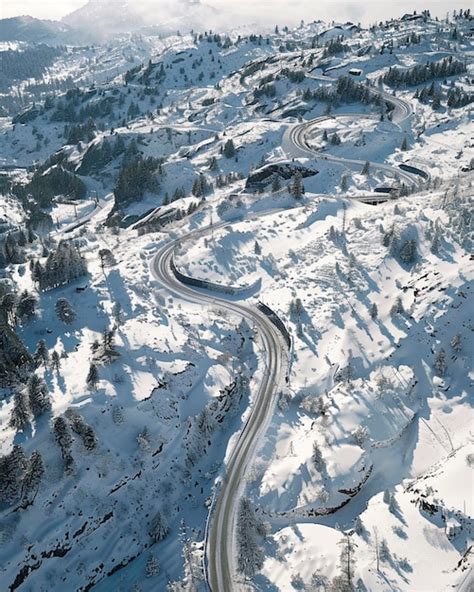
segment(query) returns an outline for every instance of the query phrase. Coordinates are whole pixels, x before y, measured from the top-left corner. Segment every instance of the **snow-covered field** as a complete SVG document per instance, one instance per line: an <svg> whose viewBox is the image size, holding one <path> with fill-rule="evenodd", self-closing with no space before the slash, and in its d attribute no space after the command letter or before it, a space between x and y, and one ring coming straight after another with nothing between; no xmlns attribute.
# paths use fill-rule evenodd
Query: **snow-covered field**
<svg viewBox="0 0 474 592"><path fill-rule="evenodd" d="M270 426L258 445L243 487L255 523L247 533L237 517L231 547L240 568L246 540L253 552L247 589L434 592L472 589L474 433L472 349L472 262L473 141L470 19L462 17L448 23L425 18L394 21L371 31L316 22L259 37L234 31L219 36L123 36L114 43L66 51L48 71L45 81L69 77L81 90L54 93L49 104L31 106L17 122L2 116L0 124L0 396L0 588L11 591L109 590L206 590L207 536L231 454L250 421L258 387L270 369L259 329L218 306L219 297L272 308L291 335L287 382L273 386L278 400ZM177 237L183 237L173 256L178 271L193 278L244 291L224 296L218 290L209 308L166 290L151 272L155 254ZM413 110L401 123L376 101L314 98L338 87L337 78L355 67L362 70L353 80L394 95ZM394 89L378 80L393 66L404 70L447 58L466 61L467 72L441 77ZM63 240L87 263L87 273L52 289L40 288L38 262L45 267ZM26 420L18 426L18 405L30 396L32 374L43 380L51 408L36 416L26 402ZM287 137L293 126L317 118L309 133L306 157L299 156ZM20 446L29 459L39 452L45 469L37 483L31 476L31 461L8 456ZM402 184L400 164L422 170L410 191ZM22 344L33 357L10 377L11 361ZM34 314L22 314L20 303L26 291L35 296ZM73 319L66 323L57 311L62 297L70 303ZM93 444L77 426L76 412L93 432ZM55 277L74 272L73 262L62 261ZM242 588L242 575L235 575L230 589ZM58 436L57 418L64 422L66 435ZM447 104L457 92L465 104ZM360 170L345 158L368 163ZM305 192L295 190L299 171Z"/></svg>

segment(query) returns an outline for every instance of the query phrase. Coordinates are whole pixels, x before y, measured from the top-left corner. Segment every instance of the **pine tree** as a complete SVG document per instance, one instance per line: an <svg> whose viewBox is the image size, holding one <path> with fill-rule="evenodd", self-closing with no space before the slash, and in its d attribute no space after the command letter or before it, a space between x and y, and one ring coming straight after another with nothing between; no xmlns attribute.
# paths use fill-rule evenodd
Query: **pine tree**
<svg viewBox="0 0 474 592"><path fill-rule="evenodd" d="M26 290L24 290L19 297L18 302L16 308L16 314L20 320L27 320L34 316L36 311L37 300L35 296Z"/></svg>
<svg viewBox="0 0 474 592"><path fill-rule="evenodd" d="M407 239L402 245L399 252L399 256L402 261L407 264L411 264L416 260L417 256L417 245L415 239Z"/></svg>
<svg viewBox="0 0 474 592"><path fill-rule="evenodd" d="M247 498L242 498L240 502L237 518L237 537L238 559L238 565L239 571L248 577L253 577L258 570L263 566L264 555L262 550L258 543L258 527L255 512L250 502Z"/></svg>
<svg viewBox="0 0 474 592"><path fill-rule="evenodd" d="M361 516L357 516L354 521L354 531L355 531L357 535L361 536L364 534L365 530L363 523L360 517Z"/></svg>
<svg viewBox="0 0 474 592"><path fill-rule="evenodd" d="M115 302L112 308L112 315L114 319L115 323L117 327L121 324L123 315L122 314L122 308L120 302L116 301L118 302Z"/></svg>
<svg viewBox="0 0 474 592"><path fill-rule="evenodd" d="M317 443L313 441L313 446L312 461L316 469L320 472L324 465L324 463L321 451Z"/></svg>
<svg viewBox="0 0 474 592"><path fill-rule="evenodd" d="M0 503L10 504L16 501L20 495L22 482L24 477L27 465L27 459L22 447L19 445L15 444L10 454L0 457Z"/></svg>
<svg viewBox="0 0 474 592"><path fill-rule="evenodd" d="M404 313L404 309L402 300L400 296L398 296L395 302L390 311L392 316L396 315L400 315Z"/></svg>
<svg viewBox="0 0 474 592"><path fill-rule="evenodd" d="M438 375L440 376L444 376L447 370L447 366L446 353L444 349L440 349L437 353L435 357L435 361L434 365Z"/></svg>
<svg viewBox="0 0 474 592"><path fill-rule="evenodd" d="M53 422L53 434L61 450L65 471L68 475L74 472L75 465L71 450L73 439L68 425L66 421L63 417L56 417Z"/></svg>
<svg viewBox="0 0 474 592"><path fill-rule="evenodd" d="M379 556L381 561L386 562L390 562L391 560L391 556L388 544L385 538L383 538L379 546Z"/></svg>
<svg viewBox="0 0 474 592"><path fill-rule="evenodd" d="M166 538L170 531L165 519L160 511L158 511L153 518L150 523L149 534L151 538L154 543L158 542Z"/></svg>
<svg viewBox="0 0 474 592"><path fill-rule="evenodd" d="M362 169L361 174L367 176L370 174L370 162L368 161L366 161Z"/></svg>
<svg viewBox="0 0 474 592"><path fill-rule="evenodd" d="M355 561L354 557L356 544L352 541L350 536L347 533L344 538L340 543L342 547L340 558L340 565L341 575L334 578L333 584L333 588L339 592L351 592L354 590L353 583L354 570L355 566Z"/></svg>
<svg viewBox="0 0 474 592"><path fill-rule="evenodd" d="M301 199L304 193L304 189L302 181L302 176L301 171L297 170L294 175L290 187L290 194L296 199Z"/></svg>
<svg viewBox="0 0 474 592"><path fill-rule="evenodd" d="M35 450L32 453L27 465L24 478L22 484L21 492L22 502L22 507L25 507L33 502L45 470L43 460L40 452Z"/></svg>
<svg viewBox="0 0 474 592"><path fill-rule="evenodd" d="M160 569L160 565L158 559L151 553L150 553L146 563L145 569L146 577L150 578L155 576L159 574Z"/></svg>
<svg viewBox="0 0 474 592"><path fill-rule="evenodd" d="M235 147L232 139L227 140L227 141L224 146L223 153L226 158L233 158L235 155Z"/></svg>
<svg viewBox="0 0 474 592"><path fill-rule="evenodd" d="M463 351L462 350L462 338L460 333L456 333L453 337L450 342L451 347L457 352Z"/></svg>
<svg viewBox="0 0 474 592"><path fill-rule="evenodd" d="M18 430L22 431L29 425L30 421L30 414L27 395L23 390L18 390L14 393L13 400L13 406L12 413L10 421L10 425Z"/></svg>
<svg viewBox="0 0 474 592"><path fill-rule="evenodd" d="M37 347L33 357L37 367L42 364L46 367L49 361L49 351L46 344L45 340L40 340L37 345Z"/></svg>
<svg viewBox="0 0 474 592"><path fill-rule="evenodd" d="M257 255L261 255L261 248L258 242L256 241L255 240L254 247L254 253Z"/></svg>
<svg viewBox="0 0 474 592"><path fill-rule="evenodd" d="M378 308L376 304L377 303L373 303L370 310L370 315L373 320L375 320L378 316Z"/></svg>
<svg viewBox="0 0 474 592"><path fill-rule="evenodd" d="M28 396L30 408L35 418L36 418L51 410L51 403L46 384L40 377L35 374L32 374L29 379L26 386L26 392Z"/></svg>
<svg viewBox="0 0 474 592"><path fill-rule="evenodd" d="M58 319L67 324L71 324L75 320L76 316L75 312L67 299L61 296L56 302L55 307L55 311Z"/></svg>
<svg viewBox="0 0 474 592"><path fill-rule="evenodd" d="M401 147L400 147L402 151L404 151L408 150L408 142L406 137L405 136L402 142Z"/></svg>
<svg viewBox="0 0 474 592"><path fill-rule="evenodd" d="M86 383L89 390L96 390L97 386L99 382L99 374L97 366L93 363L90 364L90 365L88 374L86 378Z"/></svg>
<svg viewBox="0 0 474 592"><path fill-rule="evenodd" d="M59 353L55 350L54 350L51 356L51 365L53 369L57 372L59 372L60 364L61 362Z"/></svg>
<svg viewBox="0 0 474 592"><path fill-rule="evenodd" d="M72 429L81 439L85 448L90 451L96 448L97 444L97 440L93 430L84 420L80 413L74 409L70 408L64 414L69 421Z"/></svg>
<svg viewBox="0 0 474 592"><path fill-rule="evenodd" d="M280 178L278 174L275 174L273 177L271 189L273 193L274 193L280 190L281 189L281 185Z"/></svg>

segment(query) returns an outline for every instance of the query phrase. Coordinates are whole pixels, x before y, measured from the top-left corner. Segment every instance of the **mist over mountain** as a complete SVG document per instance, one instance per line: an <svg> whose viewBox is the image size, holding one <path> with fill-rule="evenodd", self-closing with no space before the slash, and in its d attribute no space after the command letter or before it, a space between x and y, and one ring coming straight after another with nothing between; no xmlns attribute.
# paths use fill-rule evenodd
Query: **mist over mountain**
<svg viewBox="0 0 474 592"><path fill-rule="evenodd" d="M159 0L155 2L146 1L138 3L127 0L118 0L113 3L102 0L90 0L87 4L63 18L62 22L79 30L85 30L99 38L104 38L114 35L152 27L156 33L173 33L180 29L184 32L194 28L204 28L209 27L211 22L216 22L218 14L214 8L203 4L198 0Z"/></svg>
<svg viewBox="0 0 474 592"><path fill-rule="evenodd" d="M0 20L0 41L6 42L15 41L22 41L30 43L45 43L53 45L78 41L81 36L78 32L74 31L68 24L57 21L37 19L30 16L19 16Z"/></svg>

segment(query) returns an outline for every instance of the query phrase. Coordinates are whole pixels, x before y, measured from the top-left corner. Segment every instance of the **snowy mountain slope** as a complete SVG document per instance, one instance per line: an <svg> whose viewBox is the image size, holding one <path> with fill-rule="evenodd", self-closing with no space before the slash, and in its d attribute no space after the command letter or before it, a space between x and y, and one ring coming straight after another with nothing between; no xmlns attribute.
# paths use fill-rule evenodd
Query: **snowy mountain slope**
<svg viewBox="0 0 474 592"><path fill-rule="evenodd" d="M10 590L203 590L213 542L207 538L233 451L251 421L261 387L271 370L259 330L219 307L218 298L242 299L251 308L261 300L279 315L292 336L289 381L274 386L279 404L244 484L250 504L230 509L231 532L223 530L236 566L242 567L243 545L253 544L247 575L262 590L316 589L347 584L339 555L349 556L350 578L360 589L433 591L468 585L472 531L472 367L472 262L468 253L472 247L472 99L469 82L472 47L467 16L445 23L427 18L396 21L366 30L317 22L263 36L238 32L159 38L152 35L124 35L100 46L68 49L48 70L47 80L70 77L79 88L57 89L15 117L1 120L0 324L18 336L32 358L0 371L1 484L0 529L1 579ZM241 296L208 291L209 307L171 294L149 273L153 258L179 236L187 236L173 255L177 268L186 275L228 286L248 286ZM363 99L365 86L393 94L414 108L403 129L380 99ZM373 163L416 166L427 176L408 197L398 177L376 168ZM299 158L285 142L287 130L316 118L310 136L313 154ZM418 67L411 83L393 87L380 79L394 66L408 72ZM354 88L337 79L353 66L363 70ZM46 403L31 377L45 380ZM229 574L230 589L243 583L241 574ZM349 157L368 163L359 169L343 161ZM449 69L454 60L467 65L454 74ZM306 192L299 196L299 173Z"/></svg>

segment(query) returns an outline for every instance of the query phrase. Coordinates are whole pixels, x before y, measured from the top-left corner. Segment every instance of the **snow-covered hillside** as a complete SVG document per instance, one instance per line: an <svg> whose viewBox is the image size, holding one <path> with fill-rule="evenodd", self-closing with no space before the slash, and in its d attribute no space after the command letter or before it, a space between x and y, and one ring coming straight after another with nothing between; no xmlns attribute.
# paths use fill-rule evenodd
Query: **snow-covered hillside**
<svg viewBox="0 0 474 592"><path fill-rule="evenodd" d="M472 18L467 10L440 21L423 12L363 29L350 23L331 25L318 21L264 35L241 30L160 37L152 30L112 37L104 44L48 48L10 39L0 84L2 115L0 127L0 589L51 591L257 590L467 592L474 583L472 568L474 440L472 337L474 151Z"/></svg>

